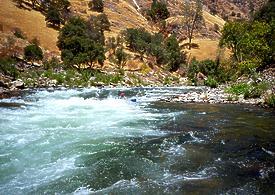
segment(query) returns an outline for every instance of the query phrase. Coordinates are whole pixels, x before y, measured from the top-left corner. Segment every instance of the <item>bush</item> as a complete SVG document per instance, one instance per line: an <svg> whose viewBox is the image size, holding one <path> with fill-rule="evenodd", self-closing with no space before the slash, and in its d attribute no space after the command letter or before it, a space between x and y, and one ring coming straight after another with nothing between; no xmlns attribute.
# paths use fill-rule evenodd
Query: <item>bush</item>
<svg viewBox="0 0 275 195"><path fill-rule="evenodd" d="M61 65L59 61L57 58L53 58L49 60L43 62L43 66L45 70L52 69L54 69L62 67L62 63Z"/></svg>
<svg viewBox="0 0 275 195"><path fill-rule="evenodd" d="M15 66L15 60L14 60L10 58L0 58L0 72L1 72L5 75L12 76L10 77L17 78L19 74L18 71Z"/></svg>
<svg viewBox="0 0 275 195"><path fill-rule="evenodd" d="M275 94L274 93L270 95L265 99L265 103L270 107L273 108L275 108Z"/></svg>
<svg viewBox="0 0 275 195"><path fill-rule="evenodd" d="M104 5L103 0L91 0L88 4L89 8L94 11L101 12L105 11L104 10Z"/></svg>
<svg viewBox="0 0 275 195"><path fill-rule="evenodd" d="M33 61L38 60L42 60L43 58L43 53L41 48L36 44L31 44L27 46L24 49L24 58L27 60L29 60L33 62Z"/></svg>
<svg viewBox="0 0 275 195"><path fill-rule="evenodd" d="M13 34L18 38L22 39L26 39L25 35L24 34L20 28L16 28L15 27L14 32Z"/></svg>
<svg viewBox="0 0 275 195"><path fill-rule="evenodd" d="M216 88L218 86L218 82L213 78L212 77L208 77L207 80L204 81L204 83L207 87L208 86L212 88Z"/></svg>
<svg viewBox="0 0 275 195"><path fill-rule="evenodd" d="M241 74L248 74L248 75L253 73L256 72L256 68L260 66L259 65L257 62L250 60L245 60L247 61L243 61L238 64L238 68Z"/></svg>
<svg viewBox="0 0 275 195"><path fill-rule="evenodd" d="M226 90L227 93L236 94L234 95L239 95L243 94L248 93L249 89L250 91L250 86L246 83L241 83L233 85L227 89Z"/></svg>
<svg viewBox="0 0 275 195"><path fill-rule="evenodd" d="M120 47L116 49L115 54L116 64L121 68L122 65L123 67L126 63L128 57L127 53L125 53L122 47Z"/></svg>
<svg viewBox="0 0 275 195"><path fill-rule="evenodd" d="M258 98L267 90L268 86L268 84L263 82L261 83L252 83L254 84L241 83L233 85L229 88L226 91L226 92L237 95L244 95L245 100L246 99L251 98Z"/></svg>
<svg viewBox="0 0 275 195"><path fill-rule="evenodd" d="M167 19L170 15L169 11L168 11L166 3L165 3L157 0L153 0L152 4L151 5L151 9L147 11L147 15L155 22L162 20L163 20Z"/></svg>

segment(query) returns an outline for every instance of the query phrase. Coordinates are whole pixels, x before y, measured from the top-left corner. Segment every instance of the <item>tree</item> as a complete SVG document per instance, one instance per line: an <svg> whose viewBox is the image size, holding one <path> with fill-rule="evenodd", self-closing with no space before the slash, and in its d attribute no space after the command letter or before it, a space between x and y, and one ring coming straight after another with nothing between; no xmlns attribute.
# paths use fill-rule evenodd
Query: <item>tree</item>
<svg viewBox="0 0 275 195"><path fill-rule="evenodd" d="M111 25L106 14L104 13L102 14L100 14L96 16L90 16L89 20L88 22L94 26L96 28L101 31L110 31L110 27Z"/></svg>
<svg viewBox="0 0 275 195"><path fill-rule="evenodd" d="M124 47L118 47L115 52L116 63L118 64L119 68L120 68L125 65L126 62L128 57L127 52L126 54L123 48Z"/></svg>
<svg viewBox="0 0 275 195"><path fill-rule="evenodd" d="M273 20L275 20L275 1L273 0L268 0L268 1L260 10L256 11L256 13L254 15L253 20L255 20L264 21L268 23L272 21Z"/></svg>
<svg viewBox="0 0 275 195"><path fill-rule="evenodd" d="M151 3L151 8L147 13L151 19L155 22L167 19L170 15L169 11L168 11L166 3L161 1L155 0L153 0L152 5Z"/></svg>
<svg viewBox="0 0 275 195"><path fill-rule="evenodd" d="M242 61L242 54L241 49L242 51L242 45L243 37L245 34L247 27L248 24L245 22L241 22L235 21L237 22L230 22L225 24L223 29L222 32L222 36L220 40L220 46L224 46L232 50L233 54L233 58L238 62Z"/></svg>
<svg viewBox="0 0 275 195"><path fill-rule="evenodd" d="M194 30L201 26L203 20L202 13L202 1L200 0L196 0L196 2L194 3L189 1L185 1L185 4L183 8L183 28L186 30L188 39L189 39L189 51L191 48L191 43L193 36L193 34Z"/></svg>
<svg viewBox="0 0 275 195"><path fill-rule="evenodd" d="M42 60L43 58L43 53L41 48L35 43L29 45L24 48L24 57L25 59L30 61L32 62L36 60Z"/></svg>
<svg viewBox="0 0 275 195"><path fill-rule="evenodd" d="M46 18L45 19L47 23L51 23L54 26L59 28L59 27L61 23L61 17L59 11L54 7L50 7L46 14Z"/></svg>
<svg viewBox="0 0 275 195"><path fill-rule="evenodd" d="M94 34L99 32L97 31L92 31L92 29L96 29L85 21L85 20L79 17L72 17L64 26L60 31L58 38L58 42L57 45L61 51L61 55L62 59L68 65L75 65L73 64L79 65L87 62L91 67L95 61L102 65L105 59L105 51L101 42L97 39L98 33L95 37Z"/></svg>
<svg viewBox="0 0 275 195"><path fill-rule="evenodd" d="M91 10L99 12L103 12L104 10L104 5L103 0L91 0L88 5Z"/></svg>
<svg viewBox="0 0 275 195"><path fill-rule="evenodd" d="M184 63L186 58L185 54L183 54L181 53L179 45L175 35L171 35L167 40L166 43L166 49L168 53L168 57L169 61L168 66L169 64L169 71L175 71L179 69L180 65Z"/></svg>
<svg viewBox="0 0 275 195"><path fill-rule="evenodd" d="M272 37L272 32L274 32L274 27L264 22L255 21L250 23L242 21L243 22L234 22L226 23L222 31L222 36L220 42L220 46L225 46L232 50L234 59L239 63L246 60L255 62L257 67L264 66L272 61L272 56L274 56L272 46L270 43L270 37Z"/></svg>

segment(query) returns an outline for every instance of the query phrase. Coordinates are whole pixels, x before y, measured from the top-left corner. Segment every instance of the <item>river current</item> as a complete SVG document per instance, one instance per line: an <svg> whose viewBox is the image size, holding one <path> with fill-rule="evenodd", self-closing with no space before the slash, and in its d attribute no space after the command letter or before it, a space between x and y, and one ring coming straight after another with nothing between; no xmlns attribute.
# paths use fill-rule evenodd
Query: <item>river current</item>
<svg viewBox="0 0 275 195"><path fill-rule="evenodd" d="M0 100L0 194L156 194L275 194L275 111L247 105L224 105L166 102L162 100L168 97L194 90L201 90L193 88L139 88L101 89L94 88L90 89L63 89L51 91L43 90L29 91L16 98ZM120 91L124 92L125 98L119 98Z"/></svg>

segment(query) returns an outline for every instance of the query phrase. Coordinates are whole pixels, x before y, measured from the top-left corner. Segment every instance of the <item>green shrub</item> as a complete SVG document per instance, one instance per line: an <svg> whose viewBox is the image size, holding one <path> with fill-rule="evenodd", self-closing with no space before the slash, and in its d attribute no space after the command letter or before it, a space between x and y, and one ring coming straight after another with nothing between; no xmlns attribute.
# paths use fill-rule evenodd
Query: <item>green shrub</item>
<svg viewBox="0 0 275 195"><path fill-rule="evenodd" d="M241 83L233 85L225 90L227 91L225 92L237 95L239 95L247 93L249 91L250 87L247 83Z"/></svg>
<svg viewBox="0 0 275 195"><path fill-rule="evenodd" d="M27 46L24 49L24 58L27 60L29 60L33 62L35 60L42 60L43 58L43 53L41 48L36 44L31 44Z"/></svg>
<svg viewBox="0 0 275 195"><path fill-rule="evenodd" d="M19 74L19 73L15 65L16 61L10 58L0 58L0 72L4 73L4 75L8 75L14 78L17 78Z"/></svg>
<svg viewBox="0 0 275 195"><path fill-rule="evenodd" d="M245 60L247 61L243 61L238 64L238 68L241 74L247 74L247 75L251 74L255 72L257 67L259 67L259 64L256 62L249 60Z"/></svg>
<svg viewBox="0 0 275 195"><path fill-rule="evenodd" d="M207 78L208 79L204 81L204 83L207 87L208 86L212 88L216 88L218 86L218 82L213 78L210 76Z"/></svg>
<svg viewBox="0 0 275 195"><path fill-rule="evenodd" d="M62 67L62 65L57 58L52 58L52 59L44 61L43 64L44 69L46 70L50 69L54 69Z"/></svg>
<svg viewBox="0 0 275 195"><path fill-rule="evenodd" d="M275 94L274 93L270 95L265 99L265 103L270 107L273 108L275 108Z"/></svg>
<svg viewBox="0 0 275 195"><path fill-rule="evenodd" d="M26 37L20 28L16 28L15 27L14 32L13 34L18 38L22 39L26 39Z"/></svg>
<svg viewBox="0 0 275 195"><path fill-rule="evenodd" d="M170 15L169 11L168 11L166 3L161 1L155 0L153 0L152 4L151 5L151 9L147 11L147 15L155 22L167 19Z"/></svg>
<svg viewBox="0 0 275 195"><path fill-rule="evenodd" d="M241 83L233 85L229 88L225 91L236 95L244 95L245 100L246 99L251 98L258 98L267 90L268 86L268 84L263 82L261 83L252 83L254 84Z"/></svg>
<svg viewBox="0 0 275 195"><path fill-rule="evenodd" d="M105 11L104 10L104 5L103 0L91 0L88 4L89 8L94 11L101 12Z"/></svg>

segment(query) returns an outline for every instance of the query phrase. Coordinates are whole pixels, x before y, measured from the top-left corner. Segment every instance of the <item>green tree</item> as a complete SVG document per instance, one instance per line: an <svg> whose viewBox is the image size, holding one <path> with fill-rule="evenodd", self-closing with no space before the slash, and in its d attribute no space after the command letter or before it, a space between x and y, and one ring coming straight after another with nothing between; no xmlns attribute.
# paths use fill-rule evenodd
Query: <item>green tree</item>
<svg viewBox="0 0 275 195"><path fill-rule="evenodd" d="M194 30L199 28L202 25L203 21L202 13L202 9L203 3L202 5L202 0L196 0L195 2L185 1L183 9L183 28L186 30L188 39L189 39L189 51L191 48L191 44L193 36Z"/></svg>
<svg viewBox="0 0 275 195"><path fill-rule="evenodd" d="M181 53L179 45L175 35L172 35L167 39L166 44L166 49L168 53L168 57L169 61L168 65L169 67L169 71L175 71L179 69L181 65L181 64L185 63L186 55Z"/></svg>
<svg viewBox="0 0 275 195"><path fill-rule="evenodd" d="M161 1L155 0L153 0L152 5L151 3L151 8L147 13L151 19L155 22L167 19L170 15L169 11L168 11L166 3Z"/></svg>
<svg viewBox="0 0 275 195"><path fill-rule="evenodd" d="M168 60L168 55L166 51L165 47L163 43L164 43L164 39L162 34L161 33L157 33L152 36L149 50L150 54L156 57L156 62L158 65L162 64L166 64Z"/></svg>
<svg viewBox="0 0 275 195"><path fill-rule="evenodd" d="M45 19L47 23L49 23L55 27L58 27L59 28L61 23L61 19L60 12L54 7L50 7L46 14L46 18Z"/></svg>
<svg viewBox="0 0 275 195"><path fill-rule="evenodd" d="M257 11L256 12L254 15L253 20L264 21L268 23L272 21L273 20L275 20L275 1L273 0L268 0L268 1L262 8Z"/></svg>
<svg viewBox="0 0 275 195"><path fill-rule="evenodd" d="M88 4L89 8L94 11L101 12L105 11L104 10L104 5L103 0L91 0Z"/></svg>
<svg viewBox="0 0 275 195"><path fill-rule="evenodd" d="M126 54L123 48L124 47L118 47L115 52L116 63L118 64L119 68L120 68L125 65L128 57L127 52Z"/></svg>
<svg viewBox="0 0 275 195"><path fill-rule="evenodd" d="M270 25L264 22L255 21L250 23L242 21L237 22L232 22L225 24L225 25L222 31L222 36L220 42L220 46L225 46L232 50L234 59L238 62L241 62L245 60L253 61L257 64L257 67L264 66L272 60L272 56L274 56L272 46L270 43L270 37L272 37L273 27Z"/></svg>
<svg viewBox="0 0 275 195"><path fill-rule="evenodd" d="M94 38L97 36L92 36L93 32L87 27L89 26L85 20L79 17L72 17L64 26L60 31L58 38L58 42L57 45L61 51L61 55L62 59L68 65L79 65L84 63L88 63L91 67L96 61L102 65L105 59L105 51L101 42L97 39ZM94 29L96 28L91 28Z"/></svg>
<svg viewBox="0 0 275 195"><path fill-rule="evenodd" d="M43 58L43 53L41 48L35 43L29 45L24 48L24 57L25 59L30 61L32 62L36 60L42 60Z"/></svg>
<svg viewBox="0 0 275 195"><path fill-rule="evenodd" d="M96 28L101 31L110 31L110 27L111 25L107 16L104 12L103 14L100 14L96 16L90 16L89 21L88 19L88 23L92 25Z"/></svg>
<svg viewBox="0 0 275 195"><path fill-rule="evenodd" d="M234 59L238 62L242 61L242 46L243 38L246 32L247 26L248 26L247 22L243 22L238 21L234 22L230 22L225 24L223 29L222 32L222 36L220 40L220 46L224 46L232 50Z"/></svg>

